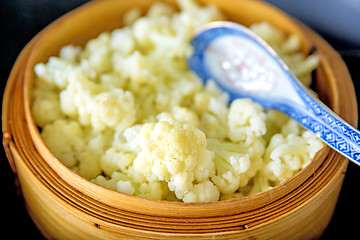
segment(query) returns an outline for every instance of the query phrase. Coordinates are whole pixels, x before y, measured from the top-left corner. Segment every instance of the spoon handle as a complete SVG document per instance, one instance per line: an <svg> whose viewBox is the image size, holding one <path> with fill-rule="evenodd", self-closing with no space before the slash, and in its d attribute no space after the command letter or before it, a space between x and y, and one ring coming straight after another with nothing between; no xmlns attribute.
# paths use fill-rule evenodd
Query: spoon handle
<svg viewBox="0 0 360 240"><path fill-rule="evenodd" d="M302 88L299 92L308 110L301 107L298 108L299 111L289 112L288 114L309 130L313 132L328 145L355 163L360 165L360 132L342 119L311 93L306 89Z"/></svg>

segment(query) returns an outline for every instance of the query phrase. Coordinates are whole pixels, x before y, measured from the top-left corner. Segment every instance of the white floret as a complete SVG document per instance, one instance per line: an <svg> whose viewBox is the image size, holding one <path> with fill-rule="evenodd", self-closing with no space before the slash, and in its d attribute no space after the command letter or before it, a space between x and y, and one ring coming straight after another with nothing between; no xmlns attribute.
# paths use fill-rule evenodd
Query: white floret
<svg viewBox="0 0 360 240"><path fill-rule="evenodd" d="M192 124L195 127L199 127L200 123L199 119L196 113L193 111L187 108L176 106L176 108L175 106L171 112L172 113L164 112L163 112L156 116L156 119L159 121L177 122L184 123Z"/></svg>
<svg viewBox="0 0 360 240"><path fill-rule="evenodd" d="M173 123L166 121L162 121L155 123L149 123L142 126L141 133L141 143L142 149L135 160L133 165L136 170L143 173L146 177L148 181L164 181L168 182L169 189L174 192L179 199L183 198L184 194L192 188L194 180L202 180L211 177L214 173L214 166L212 162L213 155L206 149L206 139L204 134L198 129L188 124ZM204 171L204 167L209 169Z"/></svg>
<svg viewBox="0 0 360 240"><path fill-rule="evenodd" d="M40 63L35 66L35 72L38 77L44 80L48 83L52 85L54 85L60 89L62 89L66 87L68 83L68 79L69 75L76 66L75 64L64 59L63 59L56 57L50 57L48 63L44 64L45 63Z"/></svg>
<svg viewBox="0 0 360 240"><path fill-rule="evenodd" d="M133 96L130 92L120 89L116 89L109 91L103 91L106 89L92 81L84 75L82 71L76 70L71 73L69 79L69 84L65 90L60 93L60 103L62 112L67 115L74 118L78 118L80 123L85 126L91 125L96 131L101 131L108 127L112 127L116 129L121 130L131 126L136 121L136 111L134 107L134 100Z"/></svg>
<svg viewBox="0 0 360 240"><path fill-rule="evenodd" d="M160 182L150 182L146 183L142 183L139 188L139 193L135 195L137 195L137 196L149 199L158 200L162 200L168 191L164 188L162 183Z"/></svg>
<svg viewBox="0 0 360 240"><path fill-rule="evenodd" d="M130 91L125 91L125 92L121 89L117 89L107 92L101 93L95 96L89 104L89 110L91 109L90 116L91 114L91 124L95 130L101 131L107 127L110 127L120 131L125 129L131 126L135 122L136 118L136 111L134 107L134 100L133 96Z"/></svg>
<svg viewBox="0 0 360 240"><path fill-rule="evenodd" d="M111 37L109 33L102 33L96 38L90 40L86 45L81 57L87 60L89 64L97 73L101 73L111 71L112 69L111 59L112 53L110 46L110 43Z"/></svg>
<svg viewBox="0 0 360 240"><path fill-rule="evenodd" d="M131 181L118 181L116 184L116 190L123 193L130 195L134 195L135 191L135 189L132 185Z"/></svg>
<svg viewBox="0 0 360 240"><path fill-rule="evenodd" d="M186 193L183 199L184 202L211 202L218 201L219 199L220 193L218 189L211 181L207 180L204 181L194 185L190 190L190 191Z"/></svg>
<svg viewBox="0 0 360 240"><path fill-rule="evenodd" d="M234 142L245 141L249 137L254 136L259 137L263 136L266 132L266 127L265 120L266 116L261 106L254 102L249 99L236 99L231 103L228 116L229 134L229 138Z"/></svg>
<svg viewBox="0 0 360 240"><path fill-rule="evenodd" d="M131 153L136 155L140 152L141 148L140 141L140 133L142 126L143 125L134 125L132 126L127 128L123 131L116 131L114 135L114 139L113 140L112 145L117 151L127 153Z"/></svg>
<svg viewBox="0 0 360 240"><path fill-rule="evenodd" d="M111 176L114 172L119 171L126 172L129 167L131 166L136 156L132 154L128 153L119 152L114 149L115 148L111 148L106 151L104 155L101 156L100 165L102 170L106 175Z"/></svg>
<svg viewBox="0 0 360 240"><path fill-rule="evenodd" d="M101 174L102 170L100 166L100 155L97 151L93 151L90 149L86 149L77 155L79 162L78 166L74 169L79 175L89 180L92 179Z"/></svg>
<svg viewBox="0 0 360 240"><path fill-rule="evenodd" d="M239 143L223 142L216 139L208 139L208 146L209 150L213 151L215 155L214 162L215 160L216 175L211 178L211 179L219 189L220 193L227 195L232 194L240 188L246 186L251 178L254 177L262 165L262 156L264 152L264 146L259 140L255 141L248 145L247 143Z"/></svg>
<svg viewBox="0 0 360 240"><path fill-rule="evenodd" d="M44 141L46 145L50 150L57 158L61 159L64 164L68 167L72 167L76 165L79 160L77 155L85 149L84 131L80 124L76 121L68 120L57 120L50 124L47 125L42 129L41 136Z"/></svg>
<svg viewBox="0 0 360 240"><path fill-rule="evenodd" d="M91 179L91 181L107 188L118 191L117 190L117 183L120 182L128 182L130 179L126 174L117 172L115 172L110 176L112 177L105 177L102 175L100 175L95 178Z"/></svg>
<svg viewBox="0 0 360 240"><path fill-rule="evenodd" d="M63 119L64 115L61 110L59 100L59 94L50 88L46 87L38 87L33 90L32 99L31 109L32 115L36 123L41 127L46 126L44 125L50 124L54 121L58 119Z"/></svg>
<svg viewBox="0 0 360 240"><path fill-rule="evenodd" d="M135 42L130 28L126 27L125 28L119 29L116 30L111 33L110 45L112 49L121 54L125 56L129 55L135 48Z"/></svg>
<svg viewBox="0 0 360 240"><path fill-rule="evenodd" d="M59 57L66 60L67 61L75 63L79 60L82 49L79 47L71 45L69 45L62 48L61 49L59 55Z"/></svg>
<svg viewBox="0 0 360 240"><path fill-rule="evenodd" d="M298 124L294 120L290 119L288 123L283 126L282 131L285 134L276 134L272 137L268 147L267 147L264 158L265 162L264 173L271 181L279 183L287 180L300 170L304 168L313 158L315 153L323 147L323 143L318 139L311 132L301 129ZM291 128L288 126L294 126Z"/></svg>

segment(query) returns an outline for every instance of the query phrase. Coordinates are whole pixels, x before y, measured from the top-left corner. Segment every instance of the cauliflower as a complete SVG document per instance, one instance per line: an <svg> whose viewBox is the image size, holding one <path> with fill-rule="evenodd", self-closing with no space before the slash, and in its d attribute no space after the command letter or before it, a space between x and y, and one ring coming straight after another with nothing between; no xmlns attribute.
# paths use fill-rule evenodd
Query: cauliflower
<svg viewBox="0 0 360 240"><path fill-rule="evenodd" d="M183 199L184 202L209 202L216 201L219 199L220 193L217 187L209 180L204 181L194 185L190 190L190 191L186 193Z"/></svg>
<svg viewBox="0 0 360 240"><path fill-rule="evenodd" d="M81 126L77 121L68 120L64 120L60 119L55 121L51 124L46 125L42 130L41 135L42 138L50 150L57 158L61 159L64 164L68 167L72 167L76 165L78 161L77 154L84 150L85 146L84 135L85 135L84 130Z"/></svg>
<svg viewBox="0 0 360 240"><path fill-rule="evenodd" d="M323 147L323 143L312 133L300 127L300 125L291 118L282 128L283 135L280 133L273 135L267 148L264 157L265 165L263 171L270 181L277 183L285 181L302 169L312 160L316 152ZM293 126L290 129L289 126Z"/></svg>
<svg viewBox="0 0 360 240"><path fill-rule="evenodd" d="M200 129L206 134L208 138L216 138L224 140L228 135L228 126L227 122L228 108L228 102L229 98L228 94L221 91L213 81L208 81L205 86L205 91L200 91L194 95L194 110L201 116L200 121Z"/></svg>
<svg viewBox="0 0 360 240"><path fill-rule="evenodd" d="M157 200L161 200L165 198L169 191L167 187L161 182L142 182L132 178L127 174L114 171L110 178L107 178L101 175L91 180L93 182L108 188L125 194L137 196L149 199Z"/></svg>
<svg viewBox="0 0 360 240"><path fill-rule="evenodd" d="M59 55L60 59L63 59L69 62L74 63L78 62L80 58L80 55L82 51L83 50L79 47L71 45L69 45L62 48L61 49Z"/></svg>
<svg viewBox="0 0 360 240"><path fill-rule="evenodd" d="M117 191L132 195L135 193L135 189L134 185L128 175L124 173L116 172L116 171L112 173L111 177L105 177L102 175L97 176L97 177L92 179L91 181L107 188Z"/></svg>
<svg viewBox="0 0 360 240"><path fill-rule="evenodd" d="M132 164L136 156L130 153L119 152L114 148L108 148L110 149L106 150L105 154L101 156L100 165L103 171L106 175L111 176L113 172L119 171L126 172L127 170Z"/></svg>
<svg viewBox="0 0 360 240"><path fill-rule="evenodd" d="M137 155L140 150L140 139L139 134L141 130L142 126L143 125L134 125L128 128L127 128L123 131L117 131L114 133L112 145L117 151L127 153L131 153L135 155Z"/></svg>
<svg viewBox="0 0 360 240"><path fill-rule="evenodd" d="M231 103L228 115L229 134L229 138L234 142L244 141L247 138L254 137L252 136L258 137L263 136L266 132L266 127L265 120L266 116L261 106L254 102L249 99L236 99Z"/></svg>
<svg viewBox="0 0 360 240"><path fill-rule="evenodd" d="M54 155L58 158L68 167L73 169L86 179L90 179L95 177L102 173L100 163L101 153L107 148L109 140L109 133L97 134L93 133L90 129L82 127L78 122L73 120L59 119L50 124L47 125L42 129L41 136L47 146Z"/></svg>
<svg viewBox="0 0 360 240"><path fill-rule="evenodd" d="M112 127L116 129L121 130L131 126L136 121L136 111L134 105L134 99L131 92L120 89L114 89L107 91L100 85L92 81L81 71L76 69L69 76L69 85L60 94L60 104L62 112L72 118L78 118L80 123L85 126L91 125L96 131L101 131L108 127Z"/></svg>
<svg viewBox="0 0 360 240"><path fill-rule="evenodd" d="M223 194L227 195L233 193L248 183L249 179L253 177L262 165L261 157L264 152L264 146L259 140L254 142L250 145L243 143L222 142L216 139L208 139L208 149L215 153L215 160L216 175L211 178L211 179Z"/></svg>
<svg viewBox="0 0 360 240"><path fill-rule="evenodd" d="M89 109L92 109L91 116L91 123L94 129L101 130L105 129L107 127L111 127L122 130L132 125L136 120L136 112L134 106L134 100L133 96L130 91L125 91L125 92L121 89L114 89L113 91L101 93L95 96L92 101L89 105Z"/></svg>
<svg viewBox="0 0 360 240"><path fill-rule="evenodd" d="M266 113L266 117L265 121L266 127L267 130L265 135L263 137L266 143L267 146L272 136L277 133L281 132L281 130L282 126L286 124L289 121L290 117L286 115L285 114L275 110L267 110Z"/></svg>
<svg viewBox="0 0 360 240"><path fill-rule="evenodd" d="M174 122L187 123L192 125L195 127L199 127L200 124L199 119L195 112L194 112L187 108L177 106L176 108L175 106L171 112L172 113L163 112L156 116L156 117L158 121L165 120L169 122Z"/></svg>
<svg viewBox="0 0 360 240"><path fill-rule="evenodd" d="M50 86L45 81L38 80L32 94L32 98L31 109L32 115L36 123L41 127L51 123L56 120L64 118L64 115L61 110L59 100L59 93Z"/></svg>
<svg viewBox="0 0 360 240"><path fill-rule="evenodd" d="M226 19L215 6L200 6L192 0L179 0L179 10L164 3L155 3L144 16L139 9L133 9L124 16L125 27L101 34L87 42L83 48L70 45L62 48L58 57L51 57L47 63L39 63L35 68L36 80L33 87L31 109L35 122L41 128L41 137L52 153L67 166L83 177L97 184L122 193L150 199L189 202L207 202L251 195L270 188L288 179L305 167L323 145L314 135L283 114L273 110L265 111L257 104L248 99L236 99L229 106L229 95L221 90L210 78L204 87L200 78L188 68L187 59L193 51L190 41L196 29L209 22ZM251 28L272 45L294 73L309 87L311 80L311 72L316 66L319 59L315 56L303 56L300 50L300 41L294 36L287 36L267 23L260 23Z"/></svg>
<svg viewBox="0 0 360 240"><path fill-rule="evenodd" d="M56 88L62 89L66 87L68 83L68 79L69 75L71 72L76 66L74 63L60 58L58 57L51 57L48 62L47 64L41 63L37 64L35 67L35 72L37 76L41 79L45 81L49 84L58 87Z"/></svg>
<svg viewBox="0 0 360 240"><path fill-rule="evenodd" d="M96 151L94 151L90 149L85 149L85 150L81 152L78 154L78 158L79 164L75 167L73 167L74 172L75 171L81 176L89 180L101 174L102 170L100 166L100 153Z"/></svg>
<svg viewBox="0 0 360 240"><path fill-rule="evenodd" d="M268 178L263 172L264 171L259 171L252 180L252 185L247 187L247 189L242 190L247 194L244 194L250 196L252 195L261 192L265 191L272 188L273 186Z"/></svg>
<svg viewBox="0 0 360 240"><path fill-rule="evenodd" d="M108 72L112 70L111 59L111 57L113 53L111 48L110 47L111 36L110 34L105 32L105 33L100 34L97 38L91 39L86 45L84 50L81 54L81 59L86 60L91 68L95 70L97 73L101 73Z"/></svg>
<svg viewBox="0 0 360 240"><path fill-rule="evenodd" d="M114 30L111 34L110 45L111 49L112 49L117 52L124 56L128 55L134 51L136 46L134 37L133 36L131 29L129 27L125 27L125 28Z"/></svg>
<svg viewBox="0 0 360 240"><path fill-rule="evenodd" d="M168 182L169 189L175 192L178 199L183 199L185 194L191 190L194 185L194 181L200 182L214 175L215 171L214 165L212 160L213 154L206 149L206 139L205 134L193 126L188 124L174 123L166 121L160 121L156 123L147 123L142 126L140 134L141 135L140 142L142 149L134 161L133 165L134 169L142 173L146 177L149 182L156 181L164 181Z"/></svg>

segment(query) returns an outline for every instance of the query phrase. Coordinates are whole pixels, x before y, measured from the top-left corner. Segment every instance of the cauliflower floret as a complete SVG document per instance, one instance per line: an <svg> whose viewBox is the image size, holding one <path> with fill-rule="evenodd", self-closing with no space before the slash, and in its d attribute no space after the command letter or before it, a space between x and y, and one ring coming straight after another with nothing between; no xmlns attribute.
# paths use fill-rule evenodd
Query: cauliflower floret
<svg viewBox="0 0 360 240"><path fill-rule="evenodd" d="M291 134L299 136L303 130L303 129L300 124L293 119L290 119L289 117L288 121L283 124L280 129L280 133L285 137Z"/></svg>
<svg viewBox="0 0 360 240"><path fill-rule="evenodd" d="M228 94L221 91L216 84L212 81L207 81L204 91L201 91L195 94L194 93L193 102L194 100L193 108L197 113L200 117L200 129L205 133L208 138L217 138L223 140L228 136L228 126L227 122L228 108L228 102L229 98Z"/></svg>
<svg viewBox="0 0 360 240"><path fill-rule="evenodd" d="M146 179L139 177L141 178L133 177L136 175L114 171L110 177L105 177L100 175L90 181L98 184L116 191L127 194L155 200L161 200L165 198L169 191L167 185L162 182L146 182Z"/></svg>
<svg viewBox="0 0 360 240"><path fill-rule="evenodd" d="M114 147L118 152L129 153L136 155L140 152L141 147L140 142L140 133L142 126L142 125L137 124L139 125L134 125L128 128L127 128L123 131L116 131L113 138L112 147Z"/></svg>
<svg viewBox="0 0 360 240"><path fill-rule="evenodd" d="M74 166L78 163L78 159L77 155L84 150L85 146L85 133L82 127L77 121L59 119L50 124L47 125L42 129L41 136L44 141L46 145L55 156L63 162L66 166L70 168Z"/></svg>
<svg viewBox="0 0 360 240"><path fill-rule="evenodd" d="M111 176L113 172L118 171L126 172L127 170L132 164L136 156L130 153L116 152L115 148L111 148L106 151L104 155L101 156L101 159L100 164L101 168L106 175Z"/></svg>
<svg viewBox="0 0 360 240"><path fill-rule="evenodd" d="M136 50L127 56L118 53L114 53L112 60L112 64L114 69L122 78L127 79L131 79L129 87L131 91L137 91L136 89L144 85L151 85L161 78L157 78L151 70L154 69L158 69L154 65L157 61L155 60L153 55L143 55L140 51Z"/></svg>
<svg viewBox="0 0 360 240"><path fill-rule="evenodd" d="M257 193L265 191L272 188L273 187L270 182L268 178L264 175L263 171L259 171L256 175L252 180L252 185L248 187L250 190L251 191L245 193L247 194L245 195L250 196Z"/></svg>
<svg viewBox="0 0 360 240"><path fill-rule="evenodd" d="M199 119L195 112L194 112L187 108L176 106L176 108L175 106L171 112L172 113L163 112L156 116L157 120L160 121L164 120L170 122L176 122L192 124L195 127L199 127L200 123L199 124Z"/></svg>
<svg viewBox="0 0 360 240"><path fill-rule="evenodd" d="M90 113L91 109L88 109L88 105L91 101L94 94L98 94L102 91L101 87L92 81L87 75L83 69L77 68L69 74L68 80L68 84L64 90L60 92L60 103L61 109L63 113L71 118L76 119L78 118L79 122L83 125L90 125Z"/></svg>
<svg viewBox="0 0 360 240"><path fill-rule="evenodd" d="M130 195L134 195L135 191L135 189L132 184L131 181L118 181L116 184L116 189L119 193L120 192Z"/></svg>
<svg viewBox="0 0 360 240"><path fill-rule="evenodd" d="M84 75L82 71L78 70L74 70L69 77L69 84L66 89L60 93L60 105L63 113L73 118L78 118L80 123L85 126L91 125L97 131L101 131L108 127L112 127L118 130L122 130L132 125L136 119L136 111L134 105L134 100L133 96L130 92L119 89L114 89L110 91L106 91L102 86L92 81Z"/></svg>
<svg viewBox="0 0 360 240"><path fill-rule="evenodd" d="M193 180L199 181L212 176L215 171L212 161L213 155L206 148L206 139L204 133L191 125L187 124L174 123L166 121L160 121L156 123L148 123L143 125L140 133L141 137L140 142L142 149L133 163L134 168L144 174L149 182L154 181L165 181L169 183L169 189L175 192L176 196L180 199L193 187ZM207 168L206 172L203 168Z"/></svg>
<svg viewBox="0 0 360 240"><path fill-rule="evenodd" d="M127 185L127 184L123 182L129 182L130 180L130 179L126 174L118 172L114 172L111 176L109 179L109 177L105 177L102 175L100 175L95 178L91 179L91 181L107 188L118 191L117 184L119 182L121 182L119 188L121 188L125 189L125 185ZM128 190L131 186L127 186L127 188L128 192L127 193L128 195L130 191ZM122 183L124 183L123 186L122 185L121 187Z"/></svg>
<svg viewBox="0 0 360 240"><path fill-rule="evenodd" d="M73 170L75 171L81 176L89 180L101 174L102 170L100 166L100 153L96 151L94 151L90 149L85 149L85 150L81 152L77 155L79 162L78 166L74 167Z"/></svg>
<svg viewBox="0 0 360 240"><path fill-rule="evenodd" d="M316 152L323 147L323 143L312 133L301 128L299 124L292 119L290 119L288 123L283 126L282 131L287 134L275 134L271 139L264 156L265 165L264 170L264 174L272 181L278 184L279 183L285 181L302 169L312 160ZM289 132L291 128L288 127L293 126L293 132Z"/></svg>
<svg viewBox="0 0 360 240"><path fill-rule="evenodd" d="M280 112L276 110L271 110L271 109L266 111L266 117L265 121L266 125L266 133L263 137L263 138L266 142L266 144L267 146L269 142L271 137L275 134L280 132L283 125L284 125L289 121L290 117L281 112Z"/></svg>
<svg viewBox="0 0 360 240"><path fill-rule="evenodd" d="M199 4L194 1L190 0L180 0L178 2L181 9L182 10L178 16L179 17L175 17L174 27L186 25L178 30L185 30L189 35L193 32L198 28L203 25L210 22L224 20L225 18L223 14L213 5L204 6L200 6ZM191 39L187 39L188 41Z"/></svg>
<svg viewBox="0 0 360 240"><path fill-rule="evenodd" d="M56 120L64 118L64 114L61 111L59 100L59 93L50 86L40 79L37 79L37 83L32 93L32 100L31 109L32 115L36 123L41 127L51 123Z"/></svg>
<svg viewBox="0 0 360 240"><path fill-rule="evenodd" d="M161 4L154 5L149 11L147 16L139 19L132 25L134 37L142 49L149 49L163 54L163 56L168 56L171 58L182 58L187 56L191 53L192 49L188 43L195 29L209 22L224 19L218 10L214 7L201 7L191 1L182 0L178 2L182 11L173 15L168 15L174 10L169 7L165 7Z"/></svg>
<svg viewBox="0 0 360 240"><path fill-rule="evenodd" d="M50 124L46 125L41 132L41 136L47 146L56 157L61 160L63 164L77 172L86 179L91 179L101 174L100 159L101 154L108 145L109 139L108 133L99 134L95 134L88 129L81 126L78 121L63 119L59 119Z"/></svg>
<svg viewBox="0 0 360 240"><path fill-rule="evenodd" d="M228 116L229 134L229 138L234 142L244 141L247 138L254 136L259 137L266 133L266 127L265 120L266 116L261 106L254 102L249 99L236 99L231 103Z"/></svg>
<svg viewBox="0 0 360 240"><path fill-rule="evenodd" d="M38 77L44 80L48 83L57 87L60 89L62 89L66 87L68 83L68 77L71 72L76 66L75 64L64 59L62 59L58 57L50 57L48 63L44 64L45 63L40 63L35 66L35 72Z"/></svg>
<svg viewBox="0 0 360 240"><path fill-rule="evenodd" d="M131 29L129 27L125 27L125 28L114 30L111 35L110 44L111 48L121 54L125 56L129 55L135 48L135 42L132 33Z"/></svg>
<svg viewBox="0 0 360 240"><path fill-rule="evenodd" d="M312 160L315 156L318 151L324 147L324 144L313 132L309 131L303 131L302 135L301 135L306 141L308 145L308 149L309 155L310 160ZM305 163L306 165L309 163ZM305 165L302 166L305 167Z"/></svg>
<svg viewBox="0 0 360 240"><path fill-rule="evenodd" d="M218 189L211 181L207 180L204 181L194 185L190 190L190 191L186 193L183 199L184 202L209 202L218 201L219 199L220 193Z"/></svg>
<svg viewBox="0 0 360 240"><path fill-rule="evenodd" d="M86 59L93 70L94 69L97 73L101 73L111 71L112 69L111 59L112 53L110 46L110 40L111 42L110 34L105 32L105 33L100 34L97 38L92 39L88 41L83 52L82 51L81 57L82 59Z"/></svg>
<svg viewBox="0 0 360 240"><path fill-rule="evenodd" d="M82 49L79 47L71 45L70 45L63 47L60 51L59 56L61 59L65 59L67 61L75 63L79 60Z"/></svg>
<svg viewBox="0 0 360 240"><path fill-rule="evenodd" d="M122 78L122 77L119 73L115 72L109 72L111 73L106 73L100 74L99 79L100 77L100 84L103 86L108 88L109 89L117 89L121 88L123 89L127 81L127 79Z"/></svg>
<svg viewBox="0 0 360 240"><path fill-rule="evenodd" d="M240 186L240 174L236 173L232 166L228 163L223 161L222 159L216 158L215 157L216 172L217 172L215 176L211 178L212 182L216 185L221 193L227 195L227 194L231 194L238 190Z"/></svg>
<svg viewBox="0 0 360 240"><path fill-rule="evenodd" d="M248 143L240 143L222 142L216 139L208 139L208 149L215 153L215 160L216 175L211 179L223 194L228 195L233 193L241 187L245 186L248 182L256 173L262 165L262 161L261 157L264 152L264 145L258 140L250 144Z"/></svg>
<svg viewBox="0 0 360 240"><path fill-rule="evenodd" d="M200 122L200 129L205 133L208 138L217 138L219 139L224 140L228 134L228 132L227 125L215 116L207 112L202 115Z"/></svg>
<svg viewBox="0 0 360 240"><path fill-rule="evenodd" d="M134 194L137 196L149 199L158 200L162 200L166 196L169 191L166 185L164 186L165 185L161 182L149 182L147 183L142 183L139 188L139 192Z"/></svg>
<svg viewBox="0 0 360 240"><path fill-rule="evenodd" d="M250 29L258 35L265 41L270 45L274 47L281 45L285 40L285 36L283 32L282 32L278 29L274 27L270 24L267 22L260 22L262 23L257 23L250 26Z"/></svg>
<svg viewBox="0 0 360 240"><path fill-rule="evenodd" d="M92 109L91 114L91 123L94 129L100 131L108 127L112 127L118 130L123 130L131 126L135 122L136 118L136 111L134 107L134 100L133 96L130 91L125 91L125 92L121 89L114 89L113 91L101 93L95 96L90 104L89 109Z"/></svg>

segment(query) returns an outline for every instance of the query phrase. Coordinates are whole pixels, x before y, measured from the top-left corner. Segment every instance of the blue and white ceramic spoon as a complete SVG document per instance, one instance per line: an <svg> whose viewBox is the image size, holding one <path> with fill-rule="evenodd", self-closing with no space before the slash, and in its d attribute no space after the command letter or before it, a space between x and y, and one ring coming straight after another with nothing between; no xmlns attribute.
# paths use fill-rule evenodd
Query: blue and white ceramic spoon
<svg viewBox="0 0 360 240"><path fill-rule="evenodd" d="M261 105L266 109L276 109L295 119L307 129L313 132L328 145L360 166L360 132L338 116L316 97L294 76L290 73L289 69L270 46L249 29L241 25L229 22L213 22L201 29L191 42L194 48L194 52L188 60L189 67L205 82L211 79L215 81L219 87L229 93L230 101L239 98L250 98Z"/></svg>

